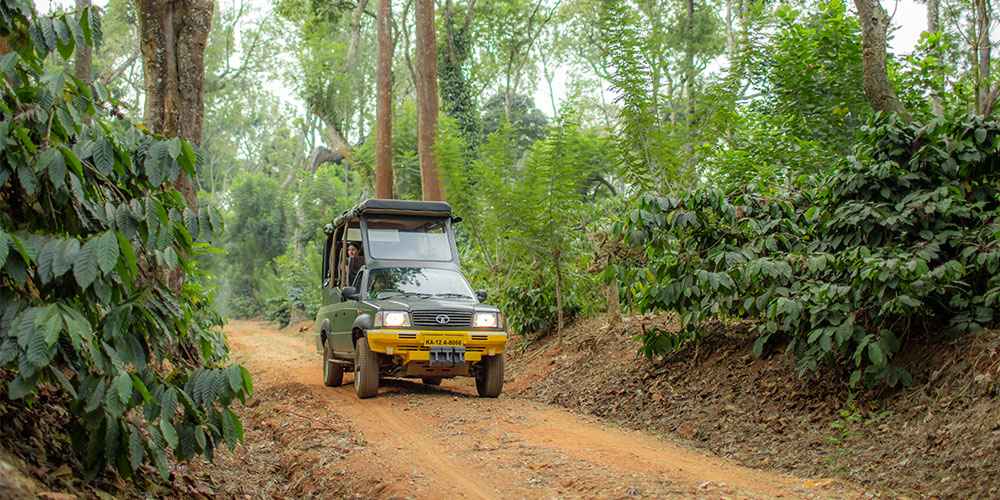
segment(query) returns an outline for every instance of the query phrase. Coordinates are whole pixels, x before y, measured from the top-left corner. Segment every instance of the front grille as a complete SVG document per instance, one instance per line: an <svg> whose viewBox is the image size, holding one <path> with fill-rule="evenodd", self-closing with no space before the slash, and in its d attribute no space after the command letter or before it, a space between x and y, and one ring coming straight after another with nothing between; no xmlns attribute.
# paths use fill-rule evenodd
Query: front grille
<svg viewBox="0 0 1000 500"><path fill-rule="evenodd" d="M422 327L438 327L442 328L453 327L470 327L472 324L472 312L448 311L411 311L411 318L413 326ZM447 316L447 321L443 323L438 320Z"/></svg>

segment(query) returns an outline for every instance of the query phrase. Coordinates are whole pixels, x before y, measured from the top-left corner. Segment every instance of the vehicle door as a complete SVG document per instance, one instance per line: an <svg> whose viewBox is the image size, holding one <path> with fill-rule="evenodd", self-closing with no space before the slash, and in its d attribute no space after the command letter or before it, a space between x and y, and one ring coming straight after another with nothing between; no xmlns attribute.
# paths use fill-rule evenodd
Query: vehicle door
<svg viewBox="0 0 1000 500"><path fill-rule="evenodd" d="M336 287L339 302L332 307L333 313L330 318L331 330L330 335L334 350L339 353L350 353L354 351L351 332L355 321L358 315L358 309L361 303L355 300L350 300L343 296L343 288L353 285L349 282L352 270L356 270L359 276L363 275L363 267L352 269L349 263L363 262L364 256L359 254L349 258L348 254L349 244L353 242L361 243L360 222L355 219L346 223L345 231L340 235L341 239L337 244L340 252L337 262L338 268ZM355 278L356 284L362 280Z"/></svg>

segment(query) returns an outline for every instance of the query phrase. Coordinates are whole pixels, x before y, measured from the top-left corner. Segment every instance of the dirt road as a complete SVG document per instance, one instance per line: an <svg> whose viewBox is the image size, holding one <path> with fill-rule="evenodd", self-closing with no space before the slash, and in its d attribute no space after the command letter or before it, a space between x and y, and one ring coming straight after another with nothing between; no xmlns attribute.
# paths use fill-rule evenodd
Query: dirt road
<svg viewBox="0 0 1000 500"><path fill-rule="evenodd" d="M618 428L556 408L503 395L496 399L479 399L470 378L445 380L440 387L430 387L413 380L385 380L376 399L358 400L348 373L343 387L329 388L322 385L320 361L307 334L281 333L261 323L233 321L226 329L235 360L247 366L255 377L255 396L241 412L246 430L246 443L197 472L209 477L219 496L289 498L411 498L528 499L699 498L730 499L871 498L845 485L821 479L811 481L749 469L682 447L664 438Z"/></svg>

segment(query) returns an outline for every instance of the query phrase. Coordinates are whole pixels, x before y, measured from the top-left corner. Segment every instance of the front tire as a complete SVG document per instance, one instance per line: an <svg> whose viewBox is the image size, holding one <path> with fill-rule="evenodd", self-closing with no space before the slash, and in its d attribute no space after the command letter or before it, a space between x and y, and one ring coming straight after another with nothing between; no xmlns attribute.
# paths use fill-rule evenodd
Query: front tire
<svg viewBox="0 0 1000 500"><path fill-rule="evenodd" d="M379 374L377 354L371 350L366 338L363 337L357 340L354 379L354 384L357 396L361 399L370 398L376 396L379 384Z"/></svg>
<svg viewBox="0 0 1000 500"><path fill-rule="evenodd" d="M504 375L504 362L502 354L492 356L484 357L480 364L480 367L476 376L476 383L477 391L480 397L484 397L495 398L499 396L502 390Z"/></svg>
<svg viewBox="0 0 1000 500"><path fill-rule="evenodd" d="M343 366L332 361L333 357L333 350L329 340L324 344L323 379L325 385L329 387L336 387L342 385L343 381Z"/></svg>

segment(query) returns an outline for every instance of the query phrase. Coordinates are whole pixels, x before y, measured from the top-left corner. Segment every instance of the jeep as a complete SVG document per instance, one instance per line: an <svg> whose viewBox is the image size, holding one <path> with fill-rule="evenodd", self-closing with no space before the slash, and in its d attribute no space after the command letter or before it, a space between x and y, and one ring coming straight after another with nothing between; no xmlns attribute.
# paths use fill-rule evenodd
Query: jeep
<svg viewBox="0 0 1000 500"><path fill-rule="evenodd" d="M439 202L369 199L358 204L327 225L322 268L323 299L316 318L315 345L323 360L323 380L326 386L342 385L344 370L353 370L355 391L360 399L377 396L380 380L385 377L419 378L427 385L439 385L444 378L472 376L480 397L496 397L501 393L504 375L503 351L508 337L499 308L485 304L487 293L482 290L475 292L462 274L452 225L460 220L452 217L450 204Z"/></svg>

